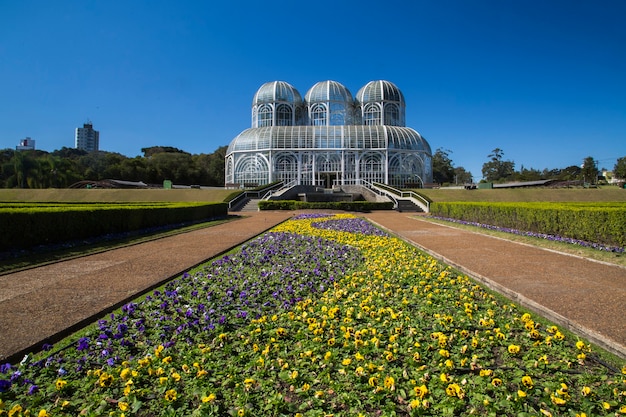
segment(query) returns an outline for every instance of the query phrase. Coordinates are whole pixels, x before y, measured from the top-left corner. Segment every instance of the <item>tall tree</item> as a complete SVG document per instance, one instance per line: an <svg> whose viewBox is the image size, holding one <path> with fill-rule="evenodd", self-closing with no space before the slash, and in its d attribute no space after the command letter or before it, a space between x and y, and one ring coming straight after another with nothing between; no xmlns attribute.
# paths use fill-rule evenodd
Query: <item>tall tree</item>
<svg viewBox="0 0 626 417"><path fill-rule="evenodd" d="M505 161L503 159L504 152L499 148L495 148L488 156L491 160L483 164L482 171L483 177L488 181L492 182L505 180L511 177L514 173L514 162L509 160Z"/></svg>
<svg viewBox="0 0 626 417"><path fill-rule="evenodd" d="M624 179L626 179L626 156L623 157L619 158L618 158L616 163L613 169L613 174L615 178Z"/></svg>
<svg viewBox="0 0 626 417"><path fill-rule="evenodd" d="M584 182L593 184L597 183L598 171L596 162L593 157L589 156L584 159L581 171L582 178Z"/></svg>
<svg viewBox="0 0 626 417"><path fill-rule="evenodd" d="M440 184L445 183L450 183L454 181L454 169L452 161L449 156L452 151L444 149L439 147L433 155L432 159L432 163L433 181Z"/></svg>
<svg viewBox="0 0 626 417"><path fill-rule="evenodd" d="M472 172L466 171L464 167L455 167L454 170L455 180L455 184L471 184L473 181L473 177L471 173Z"/></svg>

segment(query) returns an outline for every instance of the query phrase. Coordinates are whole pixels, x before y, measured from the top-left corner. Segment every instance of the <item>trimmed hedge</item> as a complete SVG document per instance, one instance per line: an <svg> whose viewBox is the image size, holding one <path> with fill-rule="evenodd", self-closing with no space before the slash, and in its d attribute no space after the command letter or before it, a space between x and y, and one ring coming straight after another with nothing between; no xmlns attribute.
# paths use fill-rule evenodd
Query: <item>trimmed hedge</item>
<svg viewBox="0 0 626 417"><path fill-rule="evenodd" d="M438 202L430 205L430 214L432 215L533 232L549 234L592 242L618 246L626 246L626 204L621 202L583 203L562 203L538 202L518 203L470 202Z"/></svg>
<svg viewBox="0 0 626 417"><path fill-rule="evenodd" d="M393 202L375 202L363 201L341 202L308 202L293 200L265 200L259 202L259 210L290 210L313 209L328 209L349 211L364 212L374 210L393 210Z"/></svg>
<svg viewBox="0 0 626 417"><path fill-rule="evenodd" d="M29 248L45 244L55 244L73 240L126 232L161 226L223 217L227 217L227 203L148 203L74 204L70 203L46 206L25 204L21 207L0 205L0 251Z"/></svg>

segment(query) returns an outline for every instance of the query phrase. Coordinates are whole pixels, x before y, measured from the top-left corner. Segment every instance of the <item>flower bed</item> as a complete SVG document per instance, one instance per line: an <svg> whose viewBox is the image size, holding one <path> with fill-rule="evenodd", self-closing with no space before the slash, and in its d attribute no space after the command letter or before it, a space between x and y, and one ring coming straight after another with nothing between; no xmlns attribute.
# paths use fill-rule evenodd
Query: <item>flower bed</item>
<svg viewBox="0 0 626 417"><path fill-rule="evenodd" d="M613 415L626 412L626 370L602 365L588 343L567 334L489 293L480 286L405 243L350 215L300 215L223 257L108 316L65 345L25 360L21 365L0 365L0 415L156 416L223 415L301 415L305 416L378 415Z"/></svg>

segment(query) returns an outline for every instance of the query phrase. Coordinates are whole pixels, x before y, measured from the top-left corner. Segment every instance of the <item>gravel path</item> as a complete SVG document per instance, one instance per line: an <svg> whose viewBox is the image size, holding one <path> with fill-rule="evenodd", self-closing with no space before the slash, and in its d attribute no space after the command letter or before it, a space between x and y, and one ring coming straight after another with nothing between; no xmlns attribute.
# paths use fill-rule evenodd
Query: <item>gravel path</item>
<svg viewBox="0 0 626 417"><path fill-rule="evenodd" d="M146 292L202 262L225 252L291 217L295 212L255 212L225 224L16 273L0 276L0 362L19 360L23 354L64 337L142 293ZM616 354L626 357L626 274L626 269L583 259L425 221L414 214L382 211L362 215L372 221L514 300Z"/></svg>

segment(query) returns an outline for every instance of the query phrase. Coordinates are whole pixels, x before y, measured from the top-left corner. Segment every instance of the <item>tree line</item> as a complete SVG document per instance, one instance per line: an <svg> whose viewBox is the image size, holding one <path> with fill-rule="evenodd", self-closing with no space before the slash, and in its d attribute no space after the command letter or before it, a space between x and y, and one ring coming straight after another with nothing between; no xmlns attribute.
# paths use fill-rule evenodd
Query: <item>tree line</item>
<svg viewBox="0 0 626 417"><path fill-rule="evenodd" d="M108 179L116 179L128 181L142 181L147 184L162 184L167 179L176 184L215 186L224 186L224 164L227 146L220 147L211 154L191 154L173 147L155 146L141 149L143 156L130 158L118 153L102 151L90 152L66 147L50 152L38 150L16 150L8 149L0 150L0 188L66 188L79 181L86 180L98 181Z"/></svg>
<svg viewBox="0 0 626 417"><path fill-rule="evenodd" d="M489 160L482 165L482 176L484 181L500 183L516 181L534 181L543 180L572 181L581 181L587 183L596 184L603 179L599 176L600 172L596 160L590 156L586 157L581 166L574 165L562 168L545 169L541 170L532 168L526 168L522 166L519 170L515 170L515 162L504 159L504 151L497 147L487 156ZM467 184L475 182L472 174L461 167L455 167L450 155L452 151L440 148L433 155L433 181L440 184ZM626 179L626 156L618 159L612 171L615 178Z"/></svg>

